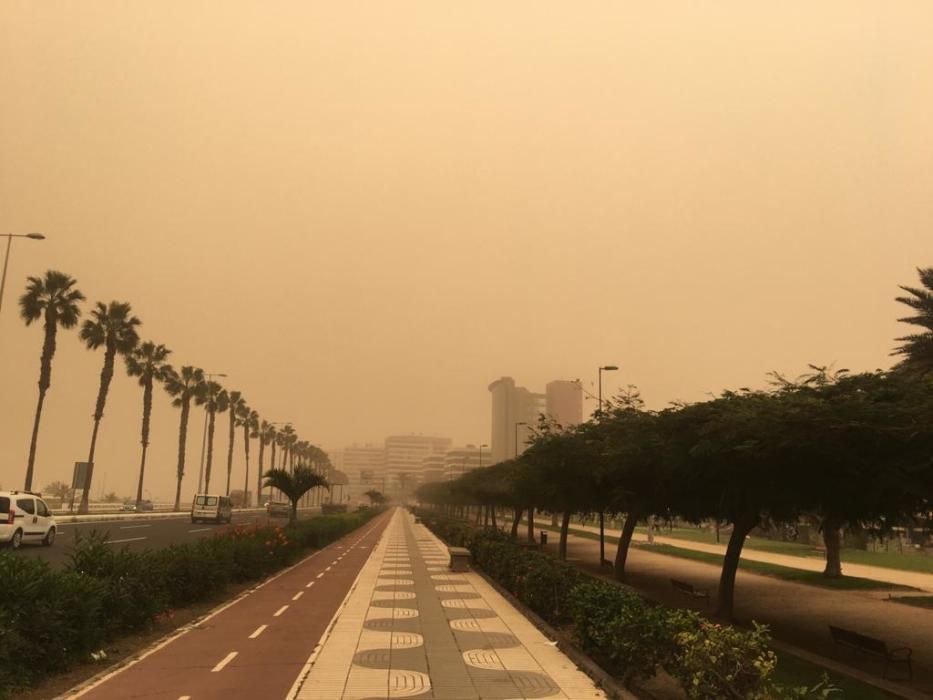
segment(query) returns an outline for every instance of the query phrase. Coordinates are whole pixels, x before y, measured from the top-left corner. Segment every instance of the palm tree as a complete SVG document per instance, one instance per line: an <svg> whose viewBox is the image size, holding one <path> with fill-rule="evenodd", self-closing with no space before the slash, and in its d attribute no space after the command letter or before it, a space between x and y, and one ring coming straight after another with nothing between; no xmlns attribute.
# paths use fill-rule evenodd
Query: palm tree
<svg viewBox="0 0 933 700"><path fill-rule="evenodd" d="M282 452L281 468L284 469L287 465L291 446L297 441L297 436L293 427L291 424L287 424L277 432L276 441ZM274 459L271 467L275 468Z"/></svg>
<svg viewBox="0 0 933 700"><path fill-rule="evenodd" d="M165 389L173 398L173 406L181 408L181 414L179 430L176 494L174 508L175 512L180 509L180 495L185 466L187 433L191 402L204 392L205 386L204 370L184 365L179 373L172 370L168 372L164 384Z"/></svg>
<svg viewBox="0 0 933 700"><path fill-rule="evenodd" d="M917 268L922 288L899 286L911 296L896 297L897 301L911 308L916 314L897 320L923 328L922 332L912 334L896 339L903 343L892 354L904 356L898 367L926 374L933 371L933 268Z"/></svg>
<svg viewBox="0 0 933 700"><path fill-rule="evenodd" d="M244 494L245 507L251 507L251 498L248 491L249 479L250 439L257 435L259 417L258 413L243 402L240 407L237 418L237 425L243 428L245 461Z"/></svg>
<svg viewBox="0 0 933 700"><path fill-rule="evenodd" d="M76 326L81 313L79 303L85 299L84 295L75 288L76 280L61 272L48 270L43 278L29 276L25 293L19 299L20 315L27 327L40 318L44 318L44 340L40 358L39 393L30 445L25 481L25 490L31 490L32 486L39 428L45 397L51 383L52 360L55 354L57 331L59 326L65 329L70 329Z"/></svg>
<svg viewBox="0 0 933 700"><path fill-rule="evenodd" d="M276 431L274 425L263 420L260 425L258 436L260 440L258 473L259 477L257 488L257 504L259 504L263 486L263 465L264 449L266 445L270 445L272 450L271 457L272 468L274 467Z"/></svg>
<svg viewBox="0 0 933 700"><path fill-rule="evenodd" d="M208 432L206 461L203 492L208 494L212 467L214 431L216 414L226 411L229 405L229 396L219 383L212 381L207 381L202 394L195 401L200 405L204 405L208 416Z"/></svg>
<svg viewBox="0 0 933 700"><path fill-rule="evenodd" d="M241 408L245 403L240 391L230 391L228 394L228 402L227 409L229 413L229 433L228 442L227 471L226 490L225 495L229 496L233 461L233 456L235 437L235 429L237 421L237 416Z"/></svg>
<svg viewBox="0 0 933 700"><path fill-rule="evenodd" d="M312 489L321 486L329 489L330 485L325 478L313 472L309 467L299 466L292 471L284 469L270 469L265 474L265 486L274 487L283 493L289 500L291 504L290 524L296 522L298 504L303 495Z"/></svg>
<svg viewBox="0 0 933 700"><path fill-rule="evenodd" d="M136 502L138 507L142 501L145 466L150 433L150 423L152 408L153 385L157 381L161 382L165 380L171 367L165 361L171 351L163 345L148 341L141 344L125 357L127 372L131 377L138 377L139 384L143 389L143 405L141 439L142 450Z"/></svg>
<svg viewBox="0 0 933 700"><path fill-rule="evenodd" d="M98 301L90 317L82 324L80 335L88 349L95 350L104 347L104 359L94 416L94 423L89 451L87 479L82 495L79 513L87 513L94 468L94 458L100 422L103 416L110 384L113 377L115 358L118 353L125 356L137 346L139 339L136 328L141 324L140 320L131 314L130 303L111 301L108 306Z"/></svg>

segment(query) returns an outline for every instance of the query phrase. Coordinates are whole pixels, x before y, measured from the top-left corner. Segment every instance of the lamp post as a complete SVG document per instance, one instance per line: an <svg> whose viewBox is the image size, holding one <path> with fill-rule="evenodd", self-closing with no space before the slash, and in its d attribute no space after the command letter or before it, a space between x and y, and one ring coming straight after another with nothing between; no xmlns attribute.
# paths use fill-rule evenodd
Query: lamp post
<svg viewBox="0 0 933 700"><path fill-rule="evenodd" d="M518 430L519 426L527 426L529 423L522 421L514 423L514 455L516 458L519 456L518 443Z"/></svg>
<svg viewBox="0 0 933 700"><path fill-rule="evenodd" d="M481 444L479 447L479 468L483 468L483 449L488 447L488 444Z"/></svg>
<svg viewBox="0 0 933 700"><path fill-rule="evenodd" d="M199 473L198 486L196 494L201 492L203 475L205 466L205 454L207 434L209 409L206 406L205 412L201 452ZM209 373L204 376L206 376L209 390L211 389L210 383L214 377L227 377L226 373ZM212 392L209 397L209 401L213 400Z"/></svg>
<svg viewBox="0 0 933 700"><path fill-rule="evenodd" d="M598 368L598 383L599 387L598 404L598 420L602 420L603 412L602 385L602 373L605 371L617 371L618 367L614 365L606 365ZM604 526L604 510L600 509L599 513L600 547L600 567L605 566L605 549Z"/></svg>
<svg viewBox="0 0 933 700"><path fill-rule="evenodd" d="M0 234L0 237L7 237L7 242L2 273L0 277L0 310L2 310L2 304L6 278L10 254L11 246L13 238L26 238L34 240L44 240L45 236L40 233L28 233L24 234Z"/></svg>

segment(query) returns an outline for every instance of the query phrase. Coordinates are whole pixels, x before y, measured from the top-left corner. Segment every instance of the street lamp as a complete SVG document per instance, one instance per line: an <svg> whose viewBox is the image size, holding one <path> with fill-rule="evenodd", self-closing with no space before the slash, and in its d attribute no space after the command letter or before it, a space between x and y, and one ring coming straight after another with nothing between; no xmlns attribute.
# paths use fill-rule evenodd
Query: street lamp
<svg viewBox="0 0 933 700"><path fill-rule="evenodd" d="M599 387L598 392L598 414L601 419L602 416L603 409L602 390L602 373L605 371L617 371L618 367L614 365L606 365L598 368L598 383Z"/></svg>
<svg viewBox="0 0 933 700"><path fill-rule="evenodd" d="M198 486L196 494L201 492L202 482L205 465L205 455L208 421L208 416L209 410L206 405L205 410L204 424L202 440ZM211 380L215 377L227 378L227 374L221 373L209 373L205 375L207 377L209 391ZM213 400L212 392L209 397L209 401Z"/></svg>
<svg viewBox="0 0 933 700"><path fill-rule="evenodd" d="M45 240L45 236L40 233L28 233L24 234L0 234L0 237L8 237L2 273L0 277L0 310L2 310L3 293L4 291L11 246L13 238L26 238L34 240Z"/></svg>
<svg viewBox="0 0 933 700"><path fill-rule="evenodd" d="M617 371L618 367L614 365L600 366L598 370L599 385L598 408L598 419L601 421L603 414L602 383L602 373L605 371ZM604 518L604 512L601 508L599 512L600 546L600 567L603 567L606 561L605 556Z"/></svg>
<svg viewBox="0 0 933 700"><path fill-rule="evenodd" d="M518 446L518 430L519 426L526 426L529 424L523 421L521 422L516 422L514 425L514 450L516 459L519 455Z"/></svg>
<svg viewBox="0 0 933 700"><path fill-rule="evenodd" d="M481 444L479 447L479 468L482 468L483 464L482 460L483 454L483 449L488 447L488 444Z"/></svg>

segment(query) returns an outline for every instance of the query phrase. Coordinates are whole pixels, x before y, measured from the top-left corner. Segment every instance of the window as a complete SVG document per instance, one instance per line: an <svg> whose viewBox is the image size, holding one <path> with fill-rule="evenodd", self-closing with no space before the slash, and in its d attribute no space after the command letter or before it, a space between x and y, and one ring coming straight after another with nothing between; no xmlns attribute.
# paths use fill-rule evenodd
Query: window
<svg viewBox="0 0 933 700"><path fill-rule="evenodd" d="M218 501L217 497L213 496L197 496L196 501L197 505L205 506L216 506Z"/></svg>
<svg viewBox="0 0 933 700"><path fill-rule="evenodd" d="M10 499L7 497L0 497L0 513L9 513L10 505Z"/></svg>
<svg viewBox="0 0 933 700"><path fill-rule="evenodd" d="M38 515L42 517L49 517L50 513L45 502L41 500L37 500L37 505Z"/></svg>
<svg viewBox="0 0 933 700"><path fill-rule="evenodd" d="M29 498L24 498L20 499L17 499L16 504L17 509L27 514L31 515L35 515L35 503L33 499Z"/></svg>

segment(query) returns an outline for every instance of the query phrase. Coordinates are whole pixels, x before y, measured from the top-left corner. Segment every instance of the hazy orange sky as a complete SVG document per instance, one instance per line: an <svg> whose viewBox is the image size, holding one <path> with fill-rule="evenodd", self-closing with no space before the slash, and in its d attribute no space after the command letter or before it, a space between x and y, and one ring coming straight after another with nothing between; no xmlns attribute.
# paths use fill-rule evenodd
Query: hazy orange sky
<svg viewBox="0 0 933 700"><path fill-rule="evenodd" d="M607 378L606 393L635 382L653 407L733 387L762 385L769 369L796 374L813 361L861 370L888 366L898 326L897 284L915 282L914 267L930 265L933 224L933 3L916 2L628 2L280 1L44 2L5 0L0 9L0 232L43 231L49 240L14 242L0 331L0 485L21 487L36 396L42 327L21 324L15 303L27 276L55 267L75 276L90 301L128 300L143 321L142 336L173 348L173 361L224 373L266 420L292 420L303 437L331 449L404 431L446 435L457 443L489 441L489 381L505 374L538 391L551 378L580 378L590 387L599 364L616 363L622 370ZM37 484L70 477L73 462L86 458L102 354L83 349L75 332L63 332L38 445ZM98 449L97 484L126 495L136 491L141 391L120 367L111 391ZM172 493L178 415L161 392L155 405L147 487L156 498ZM193 419L185 495L196 481L201 417Z"/></svg>

